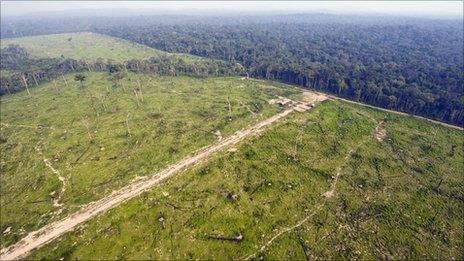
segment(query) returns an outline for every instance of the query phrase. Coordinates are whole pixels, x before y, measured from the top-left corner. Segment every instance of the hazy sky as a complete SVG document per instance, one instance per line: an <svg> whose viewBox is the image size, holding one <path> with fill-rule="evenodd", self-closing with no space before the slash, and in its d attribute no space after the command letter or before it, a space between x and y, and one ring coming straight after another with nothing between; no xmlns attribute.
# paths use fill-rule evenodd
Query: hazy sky
<svg viewBox="0 0 464 261"><path fill-rule="evenodd" d="M335 1L331 2L313 1L304 2L300 1L223 1L160 1L156 2L144 1L32 1L1 1L1 15L22 15L30 13L53 11L73 10L82 9L128 9L148 11L174 11L191 10L195 9L204 11L213 10L231 11L274 12L292 13L297 12L323 12L341 14L363 13L376 14L392 14L406 16L418 16L436 18L463 18L463 1L403 1Z"/></svg>

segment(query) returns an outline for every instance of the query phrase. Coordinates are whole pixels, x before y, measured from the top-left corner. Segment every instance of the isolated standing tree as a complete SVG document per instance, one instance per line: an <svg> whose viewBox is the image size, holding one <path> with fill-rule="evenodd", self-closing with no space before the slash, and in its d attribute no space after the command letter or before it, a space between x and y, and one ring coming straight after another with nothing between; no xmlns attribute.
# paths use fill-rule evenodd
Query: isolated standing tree
<svg viewBox="0 0 464 261"><path fill-rule="evenodd" d="M80 86L83 90L84 86L83 82L85 81L86 76L82 74L79 74L75 75L74 79L75 81L79 81L80 82Z"/></svg>

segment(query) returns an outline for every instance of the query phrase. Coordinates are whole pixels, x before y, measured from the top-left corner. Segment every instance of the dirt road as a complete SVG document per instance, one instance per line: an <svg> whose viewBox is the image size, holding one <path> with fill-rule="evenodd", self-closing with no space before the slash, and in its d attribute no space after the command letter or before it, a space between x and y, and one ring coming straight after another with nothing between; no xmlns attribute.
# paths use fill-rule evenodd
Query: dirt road
<svg viewBox="0 0 464 261"><path fill-rule="evenodd" d="M454 125L430 119L420 116L402 112L393 110L386 109L366 104L349 100L338 97L331 95L326 95L330 98L336 100L340 100L346 102L363 106L382 111L396 114L401 115L413 117L419 119L426 120L426 121L441 125L446 127L460 130L464 130L464 128L459 126Z"/></svg>
<svg viewBox="0 0 464 261"><path fill-rule="evenodd" d="M287 109L282 112L256 124L248 128L237 132L231 136L222 140L218 143L204 148L200 150L192 156L188 156L179 162L159 172L142 179L137 180L130 184L97 201L87 204L79 211L63 219L45 226L39 230L29 233L27 236L17 243L0 251L0 260L10 260L23 258L32 250L40 247L59 237L65 233L73 230L79 225L104 212L119 205L128 200L135 197L159 184L159 183L185 168L206 159L212 154L237 143L248 136L262 132L266 126L270 125L291 113L294 109L293 107Z"/></svg>
<svg viewBox="0 0 464 261"><path fill-rule="evenodd" d="M378 110L392 113L400 115L409 116L419 119L425 120L429 122L441 125L446 127L460 130L464 130L464 128L460 126L449 124L435 120L420 116L408 113L383 108L370 105L363 103L350 100L342 98L326 93L312 90L307 92L312 93L318 94L327 98L327 97L334 100L338 100L362 106L367 107ZM301 90L304 92L308 90L308 88L304 88L300 86L282 83L281 82L282 85ZM266 81L259 79L255 79L253 80L263 82L265 83Z"/></svg>

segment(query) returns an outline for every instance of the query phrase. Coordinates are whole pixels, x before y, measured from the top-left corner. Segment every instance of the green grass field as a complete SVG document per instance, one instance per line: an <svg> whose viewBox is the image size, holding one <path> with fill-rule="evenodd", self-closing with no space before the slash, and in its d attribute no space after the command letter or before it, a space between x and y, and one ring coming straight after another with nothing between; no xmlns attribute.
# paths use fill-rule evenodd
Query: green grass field
<svg viewBox="0 0 464 261"><path fill-rule="evenodd" d="M31 254L29 259L170 259L211 259L322 260L361 259L464 260L464 132L410 117L393 114L339 101L327 100L308 112L294 112L259 135L249 137L235 146L214 155L208 160L182 171L155 188L95 218ZM178 76L172 77L130 73L117 82L107 73L87 73L83 86L74 80L75 74L69 74L25 91L0 97L0 207L0 248L17 242L31 231L76 212L85 204L100 199L134 180L157 172L202 148L281 111L279 107L267 102L279 96L301 99L301 90L270 81L244 80L238 77L199 78ZM69 33L0 40L2 48L9 44L17 44L25 48L32 57L43 58L101 59L121 62L132 59L145 59L160 55L176 55L188 63L205 59L185 54L172 54L120 39L93 33ZM15 72L2 70L0 75L8 76ZM233 120L229 121L229 101ZM233 240L240 234L243 240Z"/></svg>
<svg viewBox="0 0 464 261"><path fill-rule="evenodd" d="M119 83L114 83L106 73L88 73L82 89L71 74L31 89L31 97L25 91L1 97L1 162L2 182L0 194L1 211L0 232L10 227L12 232L0 234L2 247L17 241L29 231L35 230L52 221L78 210L81 205L100 198L121 187L137 177L151 174L179 160L200 148L215 142L221 136L226 137L250 124L267 118L281 110L275 105L269 105L267 101L277 95L297 97L300 92L296 89L282 88L251 80L244 81L237 78L160 77L138 74L130 74ZM233 121L228 121L228 98L231 104ZM134 89L140 86L142 90L134 94Z"/></svg>
<svg viewBox="0 0 464 261"><path fill-rule="evenodd" d="M462 131L454 130L413 118L385 113L337 101L328 101L306 113L294 113L258 137L249 138L233 150L214 156L211 160L172 178L159 187L132 200L89 222L83 227L67 235L32 254L32 259L154 259L240 259L249 256L273 260L303 259L463 259L464 192ZM338 169L341 174L333 197L325 198L322 194L330 189ZM386 130L386 137L380 141L373 137L376 127ZM240 234L244 236L242 242L233 242L223 239Z"/></svg>
<svg viewBox="0 0 464 261"><path fill-rule="evenodd" d="M145 59L162 54L170 54L165 52L132 42L100 34L83 32L85 33L72 33L48 35L44 35L6 39L1 39L1 47L3 48L10 44L16 44L24 47L31 56L41 58L58 58L62 57L67 58L89 60L95 60L99 58L113 60L117 62L121 62L132 59ZM172 54L184 57L186 61L197 60L203 58L182 54Z"/></svg>

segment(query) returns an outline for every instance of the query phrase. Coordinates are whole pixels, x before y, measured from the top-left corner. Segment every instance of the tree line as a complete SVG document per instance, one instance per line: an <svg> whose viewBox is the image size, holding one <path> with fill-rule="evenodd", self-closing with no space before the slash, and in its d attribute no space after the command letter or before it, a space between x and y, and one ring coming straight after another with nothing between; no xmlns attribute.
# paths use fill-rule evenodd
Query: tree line
<svg viewBox="0 0 464 261"><path fill-rule="evenodd" d="M169 52L179 52L241 64L250 76L259 78L272 79L334 94L346 98L385 108L411 113L459 125L464 124L464 89L463 26L461 20L438 20L390 17L343 16L320 14L297 14L292 15L234 16L186 16L166 15L131 17L98 17L72 20L42 19L39 24L33 19L22 19L2 23L2 37L76 31L90 31L122 38ZM168 67L163 71L170 72Z"/></svg>
<svg viewBox="0 0 464 261"><path fill-rule="evenodd" d="M172 76L183 75L202 77L211 76L224 76L239 75L244 73L244 68L239 63L208 59L203 59L195 61L187 61L180 56L166 54L162 54L143 60L133 59L120 63L116 63L111 60L98 59L94 61L78 60L66 58L31 58L25 49L17 45L9 45L1 50L1 58L0 69L6 73L2 73L0 81L0 95L10 94L16 92L24 90L28 92L30 87L39 85L42 82L51 80L58 77L64 77L64 74L74 72L91 72L93 71L115 73L120 72L133 72Z"/></svg>
<svg viewBox="0 0 464 261"><path fill-rule="evenodd" d="M242 63L251 77L272 79L334 94L346 98L385 108L416 114L455 124L462 125L464 121L463 100L464 87L463 72L463 36L458 25L445 25L438 27L430 25L362 25L286 23L264 23L260 24L232 25L197 24L193 25L184 24L155 26L110 26L99 28L97 32L133 41L170 52L180 52Z"/></svg>

